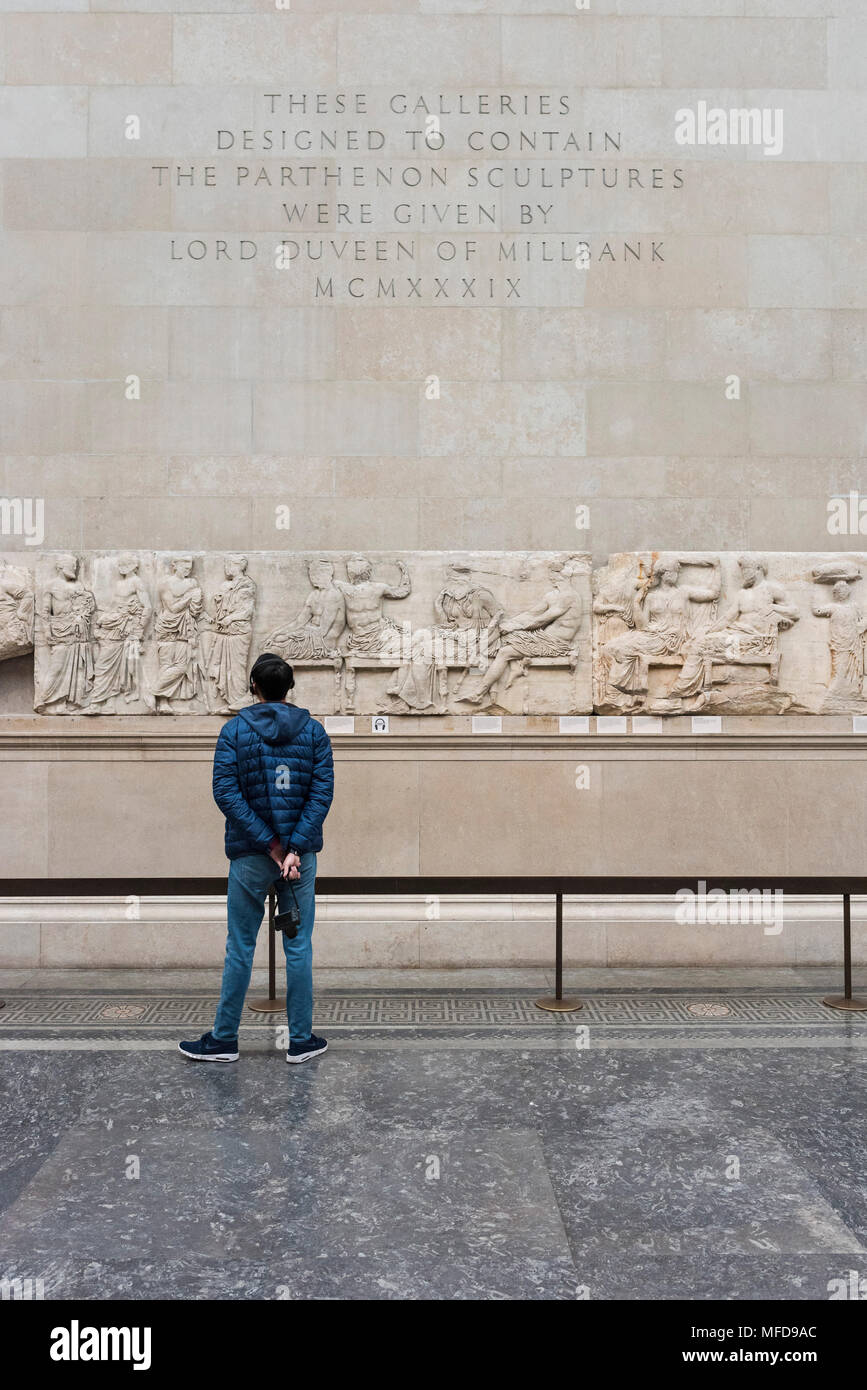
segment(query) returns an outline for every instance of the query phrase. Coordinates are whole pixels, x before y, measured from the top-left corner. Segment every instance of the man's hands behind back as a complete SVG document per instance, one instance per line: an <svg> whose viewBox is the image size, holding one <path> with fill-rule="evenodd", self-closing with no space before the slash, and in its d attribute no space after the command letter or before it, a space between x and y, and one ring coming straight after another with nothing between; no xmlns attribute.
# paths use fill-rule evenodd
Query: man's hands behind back
<svg viewBox="0 0 867 1390"><path fill-rule="evenodd" d="M282 862L281 871L281 875L284 879L295 880L300 879L300 858L298 854L290 851L285 857Z"/></svg>

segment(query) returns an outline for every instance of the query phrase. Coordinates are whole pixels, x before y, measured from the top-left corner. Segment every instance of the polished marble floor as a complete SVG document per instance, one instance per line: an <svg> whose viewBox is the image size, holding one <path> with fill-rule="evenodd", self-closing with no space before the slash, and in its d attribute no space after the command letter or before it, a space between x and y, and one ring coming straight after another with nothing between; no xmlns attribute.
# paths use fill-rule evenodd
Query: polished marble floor
<svg viewBox="0 0 867 1390"><path fill-rule="evenodd" d="M279 1017L246 1012L237 1066L193 1066L176 1053L176 1040L203 1031L212 1020L215 977L209 972L6 972L0 976L0 1056L4 1120L0 1142L0 1277L42 1280L46 1298L635 1299L828 1299L828 1281L867 1271L864 1072L867 1014L833 1014L820 1001L837 983L833 972L581 972L566 979L585 1001L578 1014L542 1015L532 1000L551 988L544 972L323 972L318 981L316 1025L330 1037L329 1054L301 1068L284 1065Z"/></svg>

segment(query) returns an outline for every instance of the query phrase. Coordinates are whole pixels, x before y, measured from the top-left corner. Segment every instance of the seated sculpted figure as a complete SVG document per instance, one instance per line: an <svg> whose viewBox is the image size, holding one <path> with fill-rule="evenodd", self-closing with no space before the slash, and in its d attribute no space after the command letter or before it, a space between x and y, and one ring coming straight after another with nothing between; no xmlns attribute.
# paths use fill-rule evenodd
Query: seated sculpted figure
<svg viewBox="0 0 867 1390"><path fill-rule="evenodd" d="M321 660L333 660L338 657L337 644L346 624L345 599L334 581L334 566L329 560L315 559L308 563L307 572L311 587L303 606L292 622L276 630L267 638L266 647L290 663Z"/></svg>
<svg viewBox="0 0 867 1390"><path fill-rule="evenodd" d="M691 557L690 564L711 567L714 572L709 585L678 584L681 562L678 558L663 559L635 582L636 595L631 605L624 606L622 599L609 600L600 595L593 607L598 616L615 612L633 624L630 630L607 641L602 648L601 661L605 681L604 702L627 712L642 706L647 697L649 669L654 662L680 656L688 639L693 603L710 603L718 599L721 587L719 560Z"/></svg>
<svg viewBox="0 0 867 1390"><path fill-rule="evenodd" d="M382 611L383 599L401 599L409 596L412 591L411 579L406 565L401 560L394 561L401 577L395 585L373 578L373 566L367 557L355 554L346 560L347 581L336 581L336 587L344 597L346 612L346 631L341 642L341 649L345 656L379 655L385 657L399 654L401 632L395 622Z"/></svg>
<svg viewBox="0 0 867 1390"><path fill-rule="evenodd" d="M442 668L450 663L462 667L456 688L459 689L471 666L478 668L496 651L502 610L490 589L473 582L471 565L456 560L446 567L446 583L434 600L434 608L440 623L430 628L417 629L412 634L409 651L386 690L392 698L389 708L397 713L428 710L436 706L436 681L438 669L442 683L441 696L445 702L448 697L447 677Z"/></svg>
<svg viewBox="0 0 867 1390"><path fill-rule="evenodd" d="M685 651L682 670L671 692L672 703L686 699L690 701L690 709L699 708L705 703L710 685L713 662L747 664L759 657L776 658L779 651L778 631L791 627L799 618L798 610L787 601L787 596L781 585L767 579L767 561L743 555L738 561L742 583L733 603L720 621L690 641Z"/></svg>
<svg viewBox="0 0 867 1390"><path fill-rule="evenodd" d="M571 565L564 559L556 559L549 562L548 573L551 586L543 597L525 611L510 619L502 619L499 624L500 642L498 652L475 690L460 699L480 705L488 701L490 694L509 668L503 689L508 689L517 674L517 664L526 658L561 658L569 655L580 626L582 615L581 599L569 582L573 572Z"/></svg>

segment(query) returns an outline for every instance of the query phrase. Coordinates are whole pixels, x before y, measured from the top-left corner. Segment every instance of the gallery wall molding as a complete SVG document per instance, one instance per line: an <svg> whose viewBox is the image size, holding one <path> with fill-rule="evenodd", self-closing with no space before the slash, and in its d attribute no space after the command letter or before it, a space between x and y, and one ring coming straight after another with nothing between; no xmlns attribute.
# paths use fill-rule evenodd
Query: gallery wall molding
<svg viewBox="0 0 867 1390"><path fill-rule="evenodd" d="M498 967L548 966L551 941L551 900L518 894L511 896L459 896L440 899L433 920L429 902L422 896L343 898L322 897L317 900L318 968L383 967L443 969L496 963ZM839 898L785 896L780 933L768 937L757 922L733 928L683 926L677 922L675 900L658 896L625 898L569 897L563 905L567 963L584 968L628 968L632 966L763 966L797 970L799 966L836 965L839 958ZM210 967L226 929L224 898L93 899L0 899L0 960L6 968L67 970L85 966L139 969ZM852 899L853 949L856 960L867 960L867 899ZM261 934L255 962L261 968L267 960L265 933ZM810 985L805 977L789 976L786 987ZM69 981L64 992L74 996L77 987Z"/></svg>
<svg viewBox="0 0 867 1390"><path fill-rule="evenodd" d="M132 931L149 923L205 923L225 926L225 898L221 896L155 896L138 900L138 918L130 919L128 898L0 897L0 925L16 922L64 924L126 923ZM437 921L501 923L504 919L550 925L551 905L550 895L513 894L485 895L454 894L439 900ZM566 922L583 923L610 922L671 923L676 900L673 896L644 894L625 897L593 895L564 895L564 915ZM317 922L430 922L425 895L337 896L317 895ZM785 895L786 921L824 920L839 925L840 895ZM852 899L853 919L867 924L867 897Z"/></svg>
<svg viewBox="0 0 867 1390"><path fill-rule="evenodd" d="M618 735L542 733L532 730L496 735L450 732L394 733L386 737L368 734L332 734L331 741L337 758L393 762L405 754L415 757L443 758L452 761L454 755L491 760L510 760L538 754L557 758L564 754L630 760L637 756L713 760L725 754L766 756L818 753L824 758L839 755L842 760L867 752L867 734L801 730L724 732L713 735L695 735L686 728L681 732ZM193 761L210 761L221 722L202 732L124 732L119 730L73 729L45 733L41 720L15 720L0 721L0 759L14 760L18 755L34 760L114 758L117 754L128 760L188 757Z"/></svg>

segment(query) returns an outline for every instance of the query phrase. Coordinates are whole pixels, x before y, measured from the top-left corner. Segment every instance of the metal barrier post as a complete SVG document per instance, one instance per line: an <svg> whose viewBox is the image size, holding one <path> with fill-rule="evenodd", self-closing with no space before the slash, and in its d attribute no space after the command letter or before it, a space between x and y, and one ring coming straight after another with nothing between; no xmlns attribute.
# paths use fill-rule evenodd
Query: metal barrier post
<svg viewBox="0 0 867 1390"><path fill-rule="evenodd" d="M576 998L564 999L563 994L563 892L556 893L555 959L555 995L551 997L544 997L535 1001L536 1007L550 1012L564 1012L577 1011L583 1007L582 1002Z"/></svg>
<svg viewBox="0 0 867 1390"><path fill-rule="evenodd" d="M823 1003L829 1007L849 1011L867 1011L867 999L853 998L852 991L851 913L850 893L843 893L843 934L844 956L844 994L840 996L829 996L824 998Z"/></svg>
<svg viewBox="0 0 867 1390"><path fill-rule="evenodd" d="M276 960L275 939L276 893L273 886L269 889L268 902L268 954L269 986L267 999L262 999L248 1002L248 1007L252 1010L258 1012L279 1012L285 1008L285 1000L276 998Z"/></svg>

